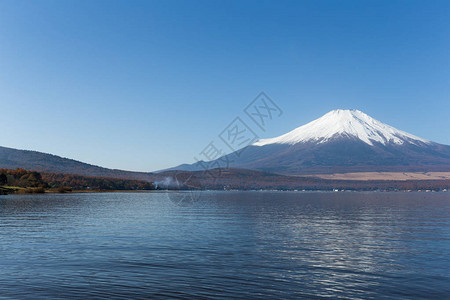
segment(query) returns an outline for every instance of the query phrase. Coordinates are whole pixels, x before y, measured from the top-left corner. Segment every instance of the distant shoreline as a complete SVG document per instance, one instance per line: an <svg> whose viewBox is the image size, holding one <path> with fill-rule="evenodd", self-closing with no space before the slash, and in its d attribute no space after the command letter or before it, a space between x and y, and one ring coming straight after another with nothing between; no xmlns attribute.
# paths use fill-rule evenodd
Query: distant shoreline
<svg viewBox="0 0 450 300"><path fill-rule="evenodd" d="M339 180L362 181L389 181L426 180L450 180L450 172L351 172L349 173L318 174L308 175L298 175L304 177L310 177L333 180Z"/></svg>

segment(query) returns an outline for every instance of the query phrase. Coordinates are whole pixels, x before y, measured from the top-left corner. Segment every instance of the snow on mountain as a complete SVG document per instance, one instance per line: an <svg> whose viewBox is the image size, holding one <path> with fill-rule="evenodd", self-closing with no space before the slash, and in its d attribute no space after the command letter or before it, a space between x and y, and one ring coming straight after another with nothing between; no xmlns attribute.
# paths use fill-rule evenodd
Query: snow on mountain
<svg viewBox="0 0 450 300"><path fill-rule="evenodd" d="M422 143L429 144L431 142L395 128L379 121L358 110L348 110L338 109L329 112L323 116L307 124L297 128L283 135L274 138L262 139L253 144L253 146L263 146L273 144L288 144L293 145L299 143L311 142L324 143L332 139L340 136L357 138L367 144L372 146L374 142L384 144L394 143L400 145L407 143L416 145Z"/></svg>

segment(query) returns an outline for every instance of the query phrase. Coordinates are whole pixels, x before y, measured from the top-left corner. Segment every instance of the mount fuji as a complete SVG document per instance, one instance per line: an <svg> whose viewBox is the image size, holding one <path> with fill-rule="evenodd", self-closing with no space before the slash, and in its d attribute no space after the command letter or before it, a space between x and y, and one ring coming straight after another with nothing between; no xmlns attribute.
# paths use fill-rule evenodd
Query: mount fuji
<svg viewBox="0 0 450 300"><path fill-rule="evenodd" d="M439 144L402 131L377 120L358 110L348 110L338 109L329 112L318 119L280 136L266 139L262 139L238 151L219 158L223 166L223 161L229 161L229 167L257 170L290 175L305 174L323 174L353 172L415 172L450 171L450 146ZM185 164L171 169L175 170L196 171L204 169L204 162L189 165ZM214 161L207 163L214 165Z"/></svg>

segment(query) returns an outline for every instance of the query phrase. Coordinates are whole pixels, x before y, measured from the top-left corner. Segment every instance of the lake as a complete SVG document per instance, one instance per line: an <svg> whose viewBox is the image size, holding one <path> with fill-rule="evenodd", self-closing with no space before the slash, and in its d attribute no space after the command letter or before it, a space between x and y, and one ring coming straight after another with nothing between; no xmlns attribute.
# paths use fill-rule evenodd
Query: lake
<svg viewBox="0 0 450 300"><path fill-rule="evenodd" d="M276 192L176 192L170 193L110 193L15 195L0 196L0 298L33 299L102 298L106 299L191 298L199 299L224 298L242 299L269 298L377 298L449 298L450 291L450 193Z"/></svg>

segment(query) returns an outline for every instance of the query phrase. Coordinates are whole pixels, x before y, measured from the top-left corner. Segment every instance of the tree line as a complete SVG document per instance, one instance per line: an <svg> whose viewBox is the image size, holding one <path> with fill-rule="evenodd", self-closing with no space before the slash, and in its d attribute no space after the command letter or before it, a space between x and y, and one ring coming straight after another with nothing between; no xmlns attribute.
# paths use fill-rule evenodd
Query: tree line
<svg viewBox="0 0 450 300"><path fill-rule="evenodd" d="M31 192L43 192L48 189L53 189L62 192L66 192L72 190L151 190L155 189L154 184L150 182L137 180L130 180L100 177L93 177L77 175L57 173L42 173L19 168L14 170L10 169L0 169L0 186L4 192L7 188L20 191L28 189Z"/></svg>

